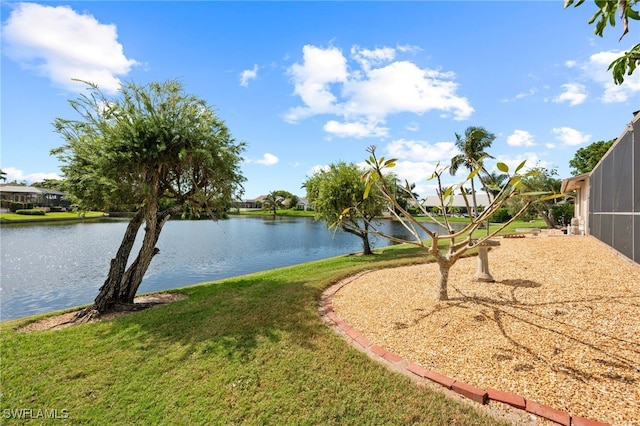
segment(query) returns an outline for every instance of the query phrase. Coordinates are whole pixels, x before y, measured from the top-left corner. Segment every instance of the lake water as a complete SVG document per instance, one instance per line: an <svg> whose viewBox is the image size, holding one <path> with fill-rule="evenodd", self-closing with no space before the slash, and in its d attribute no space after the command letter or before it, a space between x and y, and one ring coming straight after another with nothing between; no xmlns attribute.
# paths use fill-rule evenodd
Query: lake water
<svg viewBox="0 0 640 426"><path fill-rule="evenodd" d="M227 220L215 221L170 221L164 227L157 245L160 251L154 258L137 293L144 293L180 287L201 282L209 281L361 251L361 239L342 232L331 233L322 222L316 222L312 218L266 217L234 217ZM110 259L114 257L126 229L127 220L107 219L80 223L61 223L42 225L3 225L0 231L1 256L0 271L0 320L6 320L91 303L107 275ZM384 220L381 226L397 235L406 235L402 225L396 222ZM374 248L389 245L387 239L372 238ZM139 248L139 240L134 250Z"/></svg>

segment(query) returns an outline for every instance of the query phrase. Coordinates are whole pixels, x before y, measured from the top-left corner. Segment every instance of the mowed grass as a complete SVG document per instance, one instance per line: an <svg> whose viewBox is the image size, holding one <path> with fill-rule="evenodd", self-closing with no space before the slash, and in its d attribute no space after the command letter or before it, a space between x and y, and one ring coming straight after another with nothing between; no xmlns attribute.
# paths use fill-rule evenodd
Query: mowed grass
<svg viewBox="0 0 640 426"><path fill-rule="evenodd" d="M75 219L79 220L92 218L103 217L105 213L92 211L82 215L76 212L49 212L42 216L22 215L14 213L0 213L0 222L9 223L19 221L27 221L32 222L43 221L47 221L70 220Z"/></svg>
<svg viewBox="0 0 640 426"><path fill-rule="evenodd" d="M318 299L324 289L344 276L368 269L425 262L424 254L415 248L394 246L375 256L345 256L179 289L188 299L107 321L77 326L56 331L21 333L13 331L15 327L30 320L25 318L0 325L2 375L0 412L4 424L22 424L24 420L8 418L11 410L63 410L69 417L60 424L214 424L293 424L486 425L501 424L468 406L449 399L442 394L414 384L406 377L388 370L351 346L322 322L317 311ZM34 422L51 423L41 419Z"/></svg>

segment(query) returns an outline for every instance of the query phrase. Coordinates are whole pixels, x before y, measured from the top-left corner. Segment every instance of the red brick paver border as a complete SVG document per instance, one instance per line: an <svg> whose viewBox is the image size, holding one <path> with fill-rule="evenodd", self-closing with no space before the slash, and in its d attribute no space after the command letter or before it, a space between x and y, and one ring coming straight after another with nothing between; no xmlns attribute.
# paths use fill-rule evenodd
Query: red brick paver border
<svg viewBox="0 0 640 426"><path fill-rule="evenodd" d="M328 322L341 331L344 337L354 345L371 354L377 355L376 359L383 361L389 365L399 365L406 363L405 370L412 375L430 380L471 400L485 405L489 400L501 402L565 426L611 426L606 423L578 416L572 416L568 413L524 398L523 396L504 391L491 388L484 390L446 376L413 363L371 342L341 319L333 310L332 298L341 288L367 271L357 275L350 280L335 285L326 290L321 298L319 312Z"/></svg>

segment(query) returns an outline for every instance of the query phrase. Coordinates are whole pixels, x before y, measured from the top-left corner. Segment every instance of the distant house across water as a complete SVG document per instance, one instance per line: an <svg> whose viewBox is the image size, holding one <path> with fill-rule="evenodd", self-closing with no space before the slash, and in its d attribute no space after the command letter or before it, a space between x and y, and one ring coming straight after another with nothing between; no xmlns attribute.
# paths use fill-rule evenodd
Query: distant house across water
<svg viewBox="0 0 640 426"><path fill-rule="evenodd" d="M245 199L236 203L237 208L242 209L256 209L258 210L264 208L264 203L267 197L266 195L262 195L258 197L253 199ZM307 199L303 197L299 197L296 206L296 210L306 210L310 209ZM282 197L282 201L285 202L286 201Z"/></svg>
<svg viewBox="0 0 640 426"><path fill-rule="evenodd" d="M65 192L49 189L29 186L25 186L6 184L0 185L0 198L3 208L9 208L10 203L18 203L29 204L35 207L69 207L70 203L66 200L66 196Z"/></svg>
<svg viewBox="0 0 640 426"><path fill-rule="evenodd" d="M240 209L262 209L264 201L267 197L264 195L262 195L258 197L253 199L245 199L238 202L237 203L237 207Z"/></svg>

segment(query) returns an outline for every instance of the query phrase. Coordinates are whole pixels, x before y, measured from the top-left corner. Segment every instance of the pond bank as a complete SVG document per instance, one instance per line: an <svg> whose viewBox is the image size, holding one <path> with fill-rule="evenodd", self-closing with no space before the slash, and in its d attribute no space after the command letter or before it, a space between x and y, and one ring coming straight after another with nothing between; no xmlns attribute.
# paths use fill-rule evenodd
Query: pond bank
<svg viewBox="0 0 640 426"><path fill-rule="evenodd" d="M83 217L77 213L65 212L49 212L42 216L34 216L20 215L12 213L0 213L0 224L2 225L34 223L35 224L46 224L49 222L81 222L87 220L92 220L104 218L108 216L107 214L100 212L87 212Z"/></svg>

